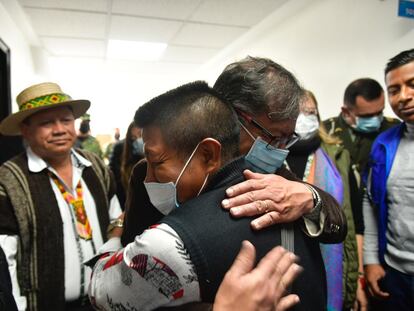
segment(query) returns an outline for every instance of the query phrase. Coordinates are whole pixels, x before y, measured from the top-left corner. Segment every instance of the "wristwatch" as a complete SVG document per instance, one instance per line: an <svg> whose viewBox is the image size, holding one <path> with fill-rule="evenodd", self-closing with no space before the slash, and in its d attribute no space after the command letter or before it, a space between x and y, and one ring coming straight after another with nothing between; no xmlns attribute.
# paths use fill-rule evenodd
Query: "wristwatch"
<svg viewBox="0 0 414 311"><path fill-rule="evenodd" d="M123 219L118 218L114 220L108 225L107 229L107 233L110 233L113 229L118 228L123 228Z"/></svg>
<svg viewBox="0 0 414 311"><path fill-rule="evenodd" d="M312 186L305 183L303 184L311 191L313 200L314 208L307 214L303 216L307 218L308 219L319 223L321 209L322 205L322 201L319 195L319 194Z"/></svg>

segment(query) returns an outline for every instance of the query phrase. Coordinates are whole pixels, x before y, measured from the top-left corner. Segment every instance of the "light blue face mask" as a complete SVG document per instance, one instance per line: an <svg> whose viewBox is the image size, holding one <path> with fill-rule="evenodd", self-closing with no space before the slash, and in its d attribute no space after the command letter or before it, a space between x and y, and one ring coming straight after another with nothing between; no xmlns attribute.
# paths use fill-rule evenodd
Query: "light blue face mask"
<svg viewBox="0 0 414 311"><path fill-rule="evenodd" d="M356 117L356 121L355 130L365 133L369 133L378 131L380 127L383 120L383 116L382 114L370 117Z"/></svg>
<svg viewBox="0 0 414 311"><path fill-rule="evenodd" d="M246 160L262 173L275 173L276 170L282 166L286 158L290 151L286 149L280 149L272 146L259 137L255 138L247 129L244 125L240 123L242 127L246 132L254 141L254 142L248 153L245 157Z"/></svg>
<svg viewBox="0 0 414 311"><path fill-rule="evenodd" d="M152 182L144 182L144 185L147 191L150 200L154 207L156 207L163 215L167 215L175 208L179 206L177 199L177 185L186 168L190 162L196 151L199 145L198 144L188 159L180 173L175 182L162 183ZM204 188L209 176L208 173L197 195L198 196Z"/></svg>

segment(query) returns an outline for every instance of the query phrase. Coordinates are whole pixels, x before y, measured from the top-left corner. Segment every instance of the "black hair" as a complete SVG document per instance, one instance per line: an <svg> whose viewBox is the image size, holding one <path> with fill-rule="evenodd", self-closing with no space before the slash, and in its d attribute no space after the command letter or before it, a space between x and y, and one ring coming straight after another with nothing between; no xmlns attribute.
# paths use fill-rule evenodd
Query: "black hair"
<svg viewBox="0 0 414 311"><path fill-rule="evenodd" d="M399 54L390 59L387 64L385 70L385 75L392 70L407 64L414 61L414 49L410 49L399 53Z"/></svg>
<svg viewBox="0 0 414 311"><path fill-rule="evenodd" d="M83 134L85 134L89 133L90 129L90 121L88 120L82 120L79 127L79 131Z"/></svg>
<svg viewBox="0 0 414 311"><path fill-rule="evenodd" d="M170 147L174 148L180 155L187 155L192 152L198 143L204 139L209 137L218 140L222 145L222 157L223 163L232 159L239 154L239 127L236 114L229 104L224 101L218 93L208 86L206 82L202 81L197 81L180 86L152 99L137 110L134 119L137 126L144 129L149 126L157 126L161 131L165 143Z"/></svg>
<svg viewBox="0 0 414 311"><path fill-rule="evenodd" d="M356 104L356 100L357 96L362 96L365 100L370 101L374 100L380 97L383 93L383 89L379 83L375 80L370 78L362 78L354 81L349 84L345 90L343 103L349 107L354 107Z"/></svg>
<svg viewBox="0 0 414 311"><path fill-rule="evenodd" d="M214 85L214 89L223 95L232 106L243 111L254 115L256 114L267 113L272 120L292 119L296 119L299 113L299 104L303 99L304 91L293 74L280 65L269 59L248 56L242 60L228 65L220 75Z"/></svg>

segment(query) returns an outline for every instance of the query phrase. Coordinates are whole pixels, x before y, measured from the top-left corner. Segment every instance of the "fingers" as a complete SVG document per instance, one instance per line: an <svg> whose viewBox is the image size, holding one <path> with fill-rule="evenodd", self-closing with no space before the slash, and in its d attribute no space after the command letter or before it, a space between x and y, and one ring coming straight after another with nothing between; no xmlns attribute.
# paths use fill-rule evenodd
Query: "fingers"
<svg viewBox="0 0 414 311"><path fill-rule="evenodd" d="M243 275L249 272L253 269L256 255L256 251L253 245L248 241L244 241L243 240L241 249L236 258L234 262L230 268L228 272L237 275Z"/></svg>
<svg viewBox="0 0 414 311"><path fill-rule="evenodd" d="M265 186L264 183L261 182L263 178L259 179L254 179L246 180L238 184L234 185L230 187L226 190L226 193L228 197L234 197L243 194L247 192L256 190L261 189Z"/></svg>
<svg viewBox="0 0 414 311"><path fill-rule="evenodd" d="M231 208L230 213L235 217L241 217L252 216L261 215L272 210L274 210L274 204L272 201L268 200L257 200L257 201L250 203Z"/></svg>
<svg viewBox="0 0 414 311"><path fill-rule="evenodd" d="M258 274L262 275L266 279L271 279L276 273L276 277L279 280L282 274L286 272L287 268L293 263L295 259L295 255L286 251L283 247L277 246L267 253L260 261L257 266L255 270L254 274ZM279 278L277 276L279 274Z"/></svg>
<svg viewBox="0 0 414 311"><path fill-rule="evenodd" d="M270 226L277 223L284 222L284 217L281 216L281 214L275 211L273 211L265 214L258 218L253 220L251 223L252 228L255 230L260 230L262 229Z"/></svg>
<svg viewBox="0 0 414 311"><path fill-rule="evenodd" d="M265 174L257 173L253 172L250 170L247 169L243 171L243 173L245 177L247 180L252 179L261 179L265 177L267 175Z"/></svg>
<svg viewBox="0 0 414 311"><path fill-rule="evenodd" d="M381 298L387 298L389 295L389 293L385 292L383 292L380 288L378 284L378 280L375 280L377 281L367 283L369 284L369 288L370 294L376 297Z"/></svg>
<svg viewBox="0 0 414 311"><path fill-rule="evenodd" d="M300 302L300 300L298 296L294 294L292 294L282 298L276 303L275 310L278 311L283 311L287 310L291 308L295 305Z"/></svg>
<svg viewBox="0 0 414 311"><path fill-rule="evenodd" d="M289 265L287 270L283 275L280 280L276 291L276 297L282 297L286 292L296 278L303 272L303 268L297 264L295 263L291 263L293 264ZM296 261L296 257L295 255L295 259Z"/></svg>

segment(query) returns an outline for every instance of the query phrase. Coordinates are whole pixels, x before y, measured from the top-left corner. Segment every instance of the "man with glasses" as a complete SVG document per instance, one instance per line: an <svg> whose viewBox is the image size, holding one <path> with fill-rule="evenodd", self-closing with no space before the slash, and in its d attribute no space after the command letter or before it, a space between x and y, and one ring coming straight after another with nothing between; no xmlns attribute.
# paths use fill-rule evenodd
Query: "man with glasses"
<svg viewBox="0 0 414 311"><path fill-rule="evenodd" d="M228 65L215 82L214 89L221 93L234 108L238 114L241 127L240 140L240 151L259 173L245 172L246 181L227 189L228 198L222 201L222 206L229 210L234 217L262 215L251 223L252 227L257 230L276 224L290 223L282 226L282 246L293 251L294 245L291 223L301 223L306 234L312 237L318 237L318 242L335 243L342 241L346 234L346 226L343 214L336 202L332 197L321 190L300 181L292 176L283 165L285 159L288 153L288 148L298 141L298 137L294 131L296 122L299 112L299 105L304 96L304 91L294 76L282 66L269 59L248 57L240 61Z"/></svg>

